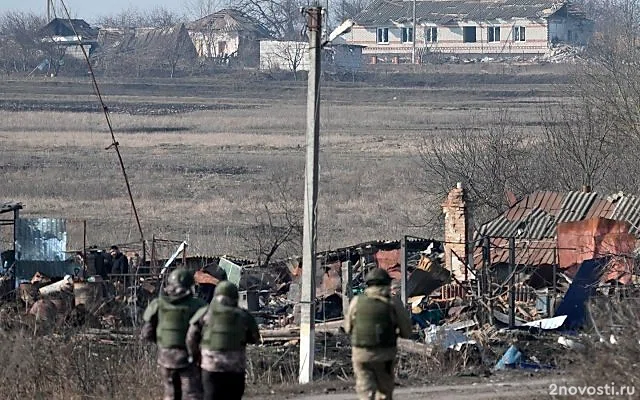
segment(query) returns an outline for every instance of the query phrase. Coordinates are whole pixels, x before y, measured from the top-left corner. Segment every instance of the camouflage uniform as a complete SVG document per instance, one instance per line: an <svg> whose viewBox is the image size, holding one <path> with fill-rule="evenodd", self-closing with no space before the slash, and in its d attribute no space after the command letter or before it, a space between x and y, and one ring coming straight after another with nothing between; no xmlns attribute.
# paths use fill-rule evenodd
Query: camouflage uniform
<svg viewBox="0 0 640 400"><path fill-rule="evenodd" d="M379 301L388 305L387 309L390 314L390 331L392 345L387 345L364 347L352 346L352 360L356 383L356 390L359 400L391 400L395 384L394 380L395 358L397 350L395 343L398 336L408 339L412 330L412 324L407 312L397 298L390 298L390 287L388 283L384 285L378 284L373 285L369 282L364 294L354 298L350 304L345 321L345 331L352 336L352 342L354 342L354 328L357 323L358 315L358 302L362 300L362 296Z"/></svg>
<svg viewBox="0 0 640 400"><path fill-rule="evenodd" d="M141 335L142 340L158 343L157 359L164 388L164 400L200 400L202 396L202 390L200 378L200 371L197 364L191 362L191 358L185 345L167 348L160 345L158 338L159 315L161 312L160 299L154 299L145 310L144 318L145 322L142 328ZM203 301L193 298L192 290L176 285L170 284L165 287L164 296L177 304L188 302L191 311L185 316L188 321L199 308L207 305Z"/></svg>
<svg viewBox="0 0 640 400"><path fill-rule="evenodd" d="M226 281L221 283L217 286L211 305L198 311L191 320L186 340L188 348L191 354L197 355L202 369L202 377L205 400L221 399L230 400L240 400L244 394L245 382L246 356L246 344L259 342L260 338L259 331L255 319L245 310L238 308L237 288L231 283ZM240 317L239 322L235 327L237 345L232 349L214 349L218 348L225 348L225 345L217 346L207 343L207 332L213 328L217 320L220 325L224 319L215 311L220 308L224 308ZM234 287L231 296L221 295L223 291L230 289L230 285ZM226 330L222 329L223 336Z"/></svg>

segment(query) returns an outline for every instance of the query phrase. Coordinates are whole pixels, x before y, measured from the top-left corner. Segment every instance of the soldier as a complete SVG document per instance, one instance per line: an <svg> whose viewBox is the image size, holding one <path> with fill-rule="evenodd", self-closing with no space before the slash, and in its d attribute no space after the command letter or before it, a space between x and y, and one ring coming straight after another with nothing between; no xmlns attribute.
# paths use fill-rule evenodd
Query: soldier
<svg viewBox="0 0 640 400"><path fill-rule="evenodd" d="M238 400L242 398L245 388L246 350L246 345L258 343L260 339L260 335L256 321L249 312L238 307L238 289L234 284L228 281L222 281L216 286L213 299L209 307L199 310L190 321L190 325L187 335L187 346L194 358L199 359L202 370L202 380L205 400L221 399L230 400Z"/></svg>
<svg viewBox="0 0 640 400"><path fill-rule="evenodd" d="M193 297L192 287L194 283L193 274L185 269L176 269L170 274L163 293L149 304L143 315L144 323L140 339L157 343L158 349L157 355L164 387L164 400L201 400L200 372L196 364L192 363L186 346L185 340L190 318L207 303Z"/></svg>
<svg viewBox="0 0 640 400"><path fill-rule="evenodd" d="M391 298L390 290L391 278L385 270L377 268L368 273L365 280L367 286L363 294L357 296L351 301L345 321L345 330L351 336L353 369L356 379L356 391L360 400L374 400L391 399L394 388L394 373L397 337L409 338L412 330L412 325L407 312L397 298Z"/></svg>

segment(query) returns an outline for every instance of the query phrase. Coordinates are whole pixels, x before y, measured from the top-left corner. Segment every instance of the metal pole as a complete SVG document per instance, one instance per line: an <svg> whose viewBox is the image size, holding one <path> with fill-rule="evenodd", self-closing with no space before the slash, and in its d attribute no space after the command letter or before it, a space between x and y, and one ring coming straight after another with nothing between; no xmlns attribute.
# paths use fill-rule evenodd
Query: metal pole
<svg viewBox="0 0 640 400"><path fill-rule="evenodd" d="M88 265L87 260L87 254L86 250L87 246L87 221L83 219L83 263L84 261L83 270L83 278L86 278L87 269Z"/></svg>
<svg viewBox="0 0 640 400"><path fill-rule="evenodd" d="M150 272L154 274L156 274L155 268L156 250L156 240L155 235L152 235L151 255L150 266Z"/></svg>
<svg viewBox="0 0 640 400"><path fill-rule="evenodd" d="M552 298L547 301L549 305L548 308L552 307L551 306L551 299L553 300L554 309L553 310L549 309L549 317L553 317L552 312L555 313L555 303L557 292L557 268L558 264L557 257L557 250L558 249L554 248L554 252L553 271L552 270L553 275L552 279L553 285Z"/></svg>
<svg viewBox="0 0 640 400"><path fill-rule="evenodd" d="M509 240L509 261L511 270L511 274L509 284L509 328L515 328L515 272L516 268L515 253L515 238L511 237Z"/></svg>
<svg viewBox="0 0 640 400"><path fill-rule="evenodd" d="M485 236L483 245L484 251L484 257L483 280L483 290L482 288L483 296L486 292L488 298L489 314L488 319L489 323L493 324L493 302L492 298L490 277L491 259L491 253L490 255L491 245L490 238Z"/></svg>
<svg viewBox="0 0 640 400"><path fill-rule="evenodd" d="M416 0L413 0L412 22L412 64L416 64Z"/></svg>
<svg viewBox="0 0 640 400"><path fill-rule="evenodd" d="M304 208L303 233L303 259L301 293L300 351L299 383L305 384L313 381L314 352L315 348L315 311L316 238L318 178L319 130L319 110L320 106L319 91L321 52L320 36L322 32L322 7L312 7L306 10L309 36L309 65L307 103L306 156L305 177Z"/></svg>
<svg viewBox="0 0 640 400"><path fill-rule="evenodd" d="M401 267L401 299L403 306L407 306L407 250L406 246L407 240L407 236L403 236L401 243L400 255Z"/></svg>
<svg viewBox="0 0 640 400"><path fill-rule="evenodd" d="M346 317L353 294L352 283L352 264L349 258L348 260L342 263L342 287L343 317Z"/></svg>
<svg viewBox="0 0 640 400"><path fill-rule="evenodd" d="M183 268L186 268L187 264L187 258L186 254L187 248L189 246L185 245L182 254L182 260Z"/></svg>
<svg viewBox="0 0 640 400"><path fill-rule="evenodd" d="M53 0L47 0L47 22L48 24L51 20L51 1Z"/></svg>

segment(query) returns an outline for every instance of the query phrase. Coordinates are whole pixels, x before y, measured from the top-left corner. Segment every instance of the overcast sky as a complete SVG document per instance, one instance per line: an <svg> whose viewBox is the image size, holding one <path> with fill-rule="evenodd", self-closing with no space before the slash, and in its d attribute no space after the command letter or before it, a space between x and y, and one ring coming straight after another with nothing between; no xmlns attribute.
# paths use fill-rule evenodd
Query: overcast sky
<svg viewBox="0 0 640 400"><path fill-rule="evenodd" d="M184 14L184 0L64 0L73 18L80 18L92 22L94 18L98 16L114 14L122 10L132 7L136 8L140 10L151 9L159 6ZM34 12L42 15L46 14L46 0L0 0L0 13L8 11L17 11ZM55 0L59 8L58 16L61 13L60 0Z"/></svg>

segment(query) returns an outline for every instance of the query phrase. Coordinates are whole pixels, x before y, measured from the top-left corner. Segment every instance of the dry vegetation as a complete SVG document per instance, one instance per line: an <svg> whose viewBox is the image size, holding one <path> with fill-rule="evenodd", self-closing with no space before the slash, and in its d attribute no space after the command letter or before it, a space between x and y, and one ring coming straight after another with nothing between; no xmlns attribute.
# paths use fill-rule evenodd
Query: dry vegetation
<svg viewBox="0 0 640 400"><path fill-rule="evenodd" d="M112 117L146 235L189 240L192 253L230 253L251 255L256 246L246 239L264 205L275 207L274 179L287 182L291 198L301 199L304 155L305 82L270 82L262 77L232 77L213 80L102 82L107 104L115 110ZM439 198L425 196L418 149L425 137L446 138L466 122L473 129L491 122L492 110L508 105L524 128L534 132L538 117L538 103L559 95L554 83L563 71L553 66L527 67L521 72L502 66L457 66L458 72L429 66L425 74L409 76L419 88L380 83L398 81L397 73L377 72L371 83L326 82L323 88L319 236L320 248L335 247L372 239L396 238L405 233L432 236L439 234L439 224L412 227L438 216ZM87 219L89 244L125 243L139 239L114 151L103 150L111 143L102 114L78 111L96 108L88 80L2 81L3 98L0 114L0 169L4 178L1 199L25 202L25 215L52 216ZM190 112L176 112L187 107L207 109ZM546 75L549 84L539 83ZM513 75L521 74L519 85Z"/></svg>

